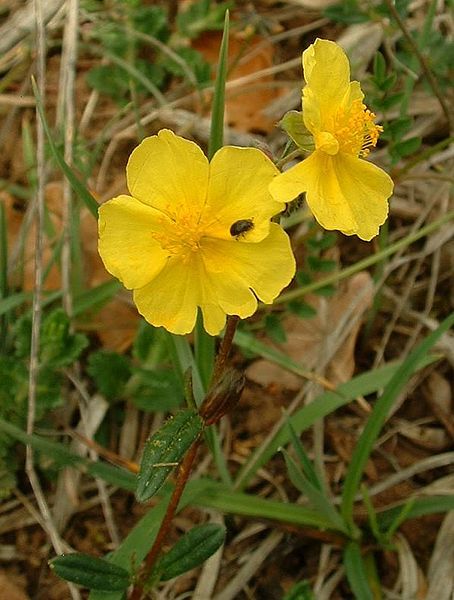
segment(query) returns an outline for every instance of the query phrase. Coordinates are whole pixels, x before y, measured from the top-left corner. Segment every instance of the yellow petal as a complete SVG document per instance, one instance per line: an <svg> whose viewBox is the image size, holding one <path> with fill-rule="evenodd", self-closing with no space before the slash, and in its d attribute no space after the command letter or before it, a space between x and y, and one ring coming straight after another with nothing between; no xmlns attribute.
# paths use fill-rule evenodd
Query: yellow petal
<svg viewBox="0 0 454 600"><path fill-rule="evenodd" d="M141 287L151 281L164 266L167 259L167 255L153 238L151 234L155 229L160 227L161 214L150 207L129 196L121 195L103 204L99 210L99 252L106 268L110 273L122 281L125 286L130 289Z"/></svg>
<svg viewBox="0 0 454 600"><path fill-rule="evenodd" d="M127 180L130 193L143 202L168 214L174 214L174 209L183 206L201 209L205 203L208 180L209 164L201 149L194 143L178 136L169 130L160 130L158 135L145 138L137 148L132 152L127 165Z"/></svg>
<svg viewBox="0 0 454 600"><path fill-rule="evenodd" d="M243 318L251 315L256 309L256 301L250 290L262 301L270 304L290 282L295 272L295 263L288 236L279 225L271 222L268 236L256 244L250 244L242 242L231 242L219 240L207 240L203 246L203 257L207 274L210 280L213 295L217 297L219 305L229 314L236 314Z"/></svg>
<svg viewBox="0 0 454 600"><path fill-rule="evenodd" d="M201 307L203 319L203 324L204 328L209 334L213 336L218 335L225 326L226 318L226 314L217 304L203 303Z"/></svg>
<svg viewBox="0 0 454 600"><path fill-rule="evenodd" d="M318 222L326 229L331 230L336 229L348 235L356 234L362 239L368 241L378 234L379 227L386 219L388 212L388 200L393 190L393 182L385 172L374 164L345 153L340 153L335 156L330 156L321 151L315 151L312 155L274 180L270 186L270 191L276 198L287 201L305 191L308 205Z"/></svg>
<svg viewBox="0 0 454 600"><path fill-rule="evenodd" d="M192 331L195 324L200 295L199 290L199 279L195 268L196 262L185 263L177 258L171 258L161 272L148 284L141 288L134 291L134 301L139 311L149 323L157 327L162 326L170 332L182 335Z"/></svg>
<svg viewBox="0 0 454 600"><path fill-rule="evenodd" d="M271 303L281 291L291 280L295 271L295 263L288 236L277 224L271 223L269 235L260 242L253 244L207 238L203 240L200 254L189 261L184 262L177 258L169 259L164 269L147 285L134 291L134 300L140 313L153 325L162 326L172 333L183 334L191 332L196 322L197 306L201 308L206 331L212 335L218 334L224 326L227 313L245 318L253 314L257 308L257 297L267 303Z"/></svg>
<svg viewBox="0 0 454 600"><path fill-rule="evenodd" d="M350 81L350 69L348 59L343 49L337 43L327 40L317 39L314 44L310 45L303 53L303 61L304 77L307 85L304 91L305 96L308 92L319 100L321 111L326 110L331 112L336 105L340 104L348 89Z"/></svg>
<svg viewBox="0 0 454 600"><path fill-rule="evenodd" d="M241 239L257 243L268 234L270 217L282 211L284 207L282 203L276 202L268 192L268 184L279 172L273 163L260 150L253 148L243 148L226 146L219 150L211 161L207 203L203 218L207 225L206 230L210 236L227 240L231 239L230 227L239 220L252 220L253 226Z"/></svg>

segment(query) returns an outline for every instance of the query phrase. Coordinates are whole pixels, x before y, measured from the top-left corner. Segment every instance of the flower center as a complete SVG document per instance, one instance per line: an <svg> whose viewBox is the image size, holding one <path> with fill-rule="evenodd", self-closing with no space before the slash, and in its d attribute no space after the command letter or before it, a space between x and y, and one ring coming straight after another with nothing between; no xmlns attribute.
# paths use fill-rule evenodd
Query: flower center
<svg viewBox="0 0 454 600"><path fill-rule="evenodd" d="M359 99L353 101L347 110L342 107L334 114L332 125L331 132L326 131L318 133L315 137L316 147L332 155L342 152L365 158L369 153L371 147L375 147L380 134L384 129L374 123L375 115Z"/></svg>
<svg viewBox="0 0 454 600"><path fill-rule="evenodd" d="M161 220L161 229L152 233L152 237L159 243L163 250L167 251L170 255L179 256L184 262L188 262L193 255L200 249L200 240L203 234L198 214L193 211L182 210L175 214L172 214L170 220L164 217Z"/></svg>

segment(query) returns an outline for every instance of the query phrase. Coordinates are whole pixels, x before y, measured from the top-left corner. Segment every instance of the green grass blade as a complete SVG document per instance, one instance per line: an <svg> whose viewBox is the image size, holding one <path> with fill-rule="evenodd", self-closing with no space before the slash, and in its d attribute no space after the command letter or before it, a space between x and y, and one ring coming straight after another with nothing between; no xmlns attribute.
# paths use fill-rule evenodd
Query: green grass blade
<svg viewBox="0 0 454 600"><path fill-rule="evenodd" d="M45 114L41 99L34 79L32 77L32 85L37 105L38 110L51 151L57 163L67 178L74 191L80 198L94 217L97 218L98 210L98 204L84 184L79 179L64 159L62 154L53 140L52 136Z"/></svg>
<svg viewBox="0 0 454 600"><path fill-rule="evenodd" d="M434 231L454 219L454 210L443 216L415 232L401 239L378 252L359 261L354 264L328 276L280 295L273 304L282 304L299 298L309 293L340 281L381 261L418 240L427 236Z"/></svg>
<svg viewBox="0 0 454 600"><path fill-rule="evenodd" d="M312 377L313 373L303 367L284 353L262 342L249 333L244 331L235 331L234 343L249 353L253 353L278 365L295 374L304 378Z"/></svg>
<svg viewBox="0 0 454 600"><path fill-rule="evenodd" d="M73 316L78 316L91 309L100 308L114 297L122 287L119 281L115 280L110 280L90 289L82 292L74 298Z"/></svg>
<svg viewBox="0 0 454 600"><path fill-rule="evenodd" d="M358 376L346 383L339 386L337 390L323 393L312 402L298 411L288 419L295 431L300 433L308 429L317 421L325 417L358 397L376 392L387 384L399 367L400 363L392 363ZM255 450L240 470L235 483L235 489L243 489L258 471L277 451L280 446L284 446L291 440L288 428L285 422L280 429L265 443ZM417 366L421 368L433 362L436 358L425 356Z"/></svg>
<svg viewBox="0 0 454 600"><path fill-rule="evenodd" d="M306 496L311 507L317 510L325 517L327 521L331 523L331 528L348 535L348 529L343 522L342 518L332 503L329 497L325 496L324 492L317 488L307 479L299 466L285 450L282 450L285 460L289 478L294 486Z"/></svg>
<svg viewBox="0 0 454 600"><path fill-rule="evenodd" d="M211 379L214 365L215 355L215 338L207 333L204 328L201 312L199 311L197 317L194 339L194 349L195 359L204 389L208 389Z"/></svg>
<svg viewBox="0 0 454 600"><path fill-rule="evenodd" d="M0 202L0 302L4 300L8 297L8 279L7 275L8 269L8 257L7 234L7 222L4 202ZM3 350L6 346L7 324L7 316L5 313L0 319L0 346Z"/></svg>
<svg viewBox="0 0 454 600"><path fill-rule="evenodd" d="M395 523L397 518L402 523L401 515L404 510L405 521L406 520L432 514L441 513L445 513L454 509L454 494L450 495L436 496L431 497L413 498L406 502L387 510L377 512L378 521L381 529L385 532ZM407 507L408 501L411 504Z"/></svg>
<svg viewBox="0 0 454 600"><path fill-rule="evenodd" d="M27 300L31 300L32 294L28 292L18 292L5 298L0 298L0 316L3 315L25 303Z"/></svg>
<svg viewBox="0 0 454 600"><path fill-rule="evenodd" d="M214 155L223 145L224 118L225 104L225 88L227 75L228 59L229 25L229 11L227 10L225 15L223 35L220 48L212 106L211 123L210 136L208 148L208 158L211 159Z"/></svg>
<svg viewBox="0 0 454 600"><path fill-rule="evenodd" d="M275 521L303 526L332 530L334 529L332 524L320 511L295 504L291 504L262 498L248 494L232 491L222 484L212 483L205 488L191 501L196 505L219 510L229 513L265 519L271 519Z"/></svg>
<svg viewBox="0 0 454 600"><path fill-rule="evenodd" d="M41 452L52 459L58 464L64 466L71 466L82 470L89 473L95 477L99 477L105 480L106 482L129 491L135 491L136 485L136 479L134 475L127 471L99 461L94 462L72 452L62 444L50 441L34 434L29 436L24 431L0 418L0 431L19 441L25 445L29 444L34 450Z"/></svg>
<svg viewBox="0 0 454 600"><path fill-rule="evenodd" d="M304 476L311 485L321 493L323 490L323 486L314 467L314 466L306 452L302 443L295 430L289 421L288 425L291 443L294 449Z"/></svg>
<svg viewBox="0 0 454 600"><path fill-rule="evenodd" d="M211 159L217 151L222 147L223 143L225 96L225 88L227 72L228 54L229 22L229 12L226 11L224 23L224 29L219 54L217 74L214 89L214 94L212 104L210 135L208 147L208 158ZM206 390L208 387L213 370L215 357L215 338L211 336L204 330L202 318L199 310L196 326L195 337L195 357L199 372Z"/></svg>
<svg viewBox="0 0 454 600"><path fill-rule="evenodd" d="M349 584L354 595L357 600L375 600L368 582L366 568L361 553L361 549L358 543L354 542L350 542L346 547L344 551L344 556L343 560L346 573Z"/></svg>
<svg viewBox="0 0 454 600"><path fill-rule="evenodd" d="M438 328L427 336L420 345L415 348L397 370L387 384L382 395L377 401L356 446L345 478L342 497L341 512L346 522L354 529L353 512L354 500L358 490L365 465L373 449L376 440L388 416L390 410L396 398L412 375L419 369L422 360L427 357L432 347L444 332L448 330L454 323L454 313L442 322Z"/></svg>
<svg viewBox="0 0 454 600"><path fill-rule="evenodd" d="M180 378L182 385L184 385L185 372L191 368L192 380L192 384L195 401L198 407L203 400L205 395L205 389L201 379L200 374L189 343L186 337L172 334L166 332L167 345L171 356L173 364Z"/></svg>

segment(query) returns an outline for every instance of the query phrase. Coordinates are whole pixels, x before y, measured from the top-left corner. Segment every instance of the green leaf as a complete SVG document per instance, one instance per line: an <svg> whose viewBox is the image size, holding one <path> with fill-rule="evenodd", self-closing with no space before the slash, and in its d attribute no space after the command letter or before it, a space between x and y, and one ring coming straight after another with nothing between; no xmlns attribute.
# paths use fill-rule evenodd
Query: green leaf
<svg viewBox="0 0 454 600"><path fill-rule="evenodd" d="M336 269L337 265L336 261L332 260L324 259L314 256L309 255L307 258L307 262L311 270L318 272L331 272Z"/></svg>
<svg viewBox="0 0 454 600"><path fill-rule="evenodd" d="M387 510L377 511L377 515L380 528L384 531L393 526L396 521L400 524L404 515L404 520L412 519L422 516L439 513L443 513L454 510L454 494L441 496L425 497L420 498L412 497L407 501Z"/></svg>
<svg viewBox="0 0 454 600"><path fill-rule="evenodd" d="M198 37L202 32L210 30L223 30L224 16L227 10L232 6L232 2L222 2L218 4L209 0L197 0L190 4L188 9L178 14L176 20L176 24L179 32L183 37L187 37L191 39Z"/></svg>
<svg viewBox="0 0 454 600"><path fill-rule="evenodd" d="M282 600L316 600L310 585L309 581L302 581L295 584L286 594Z"/></svg>
<svg viewBox="0 0 454 600"><path fill-rule="evenodd" d="M138 501L145 502L155 494L161 487L168 475L179 462L190 447L200 434L203 428L203 421L195 410L184 410L169 420L153 435L147 441L144 448L137 484L136 497Z"/></svg>
<svg viewBox="0 0 454 600"><path fill-rule="evenodd" d="M132 18L135 30L163 41L167 39L169 33L168 28L168 19L166 11L160 6L142 6L138 5L132 12Z"/></svg>
<svg viewBox="0 0 454 600"><path fill-rule="evenodd" d="M90 589L105 591L121 591L126 589L130 583L130 578L129 574L125 569L100 558L80 553L73 553L75 554L61 555L48 562L50 566L59 577Z"/></svg>
<svg viewBox="0 0 454 600"><path fill-rule="evenodd" d="M140 380L140 384L132 397L132 402L139 408L147 412L160 411L168 411L179 407L184 399L183 389L180 381L173 368L163 367L152 369L135 368L133 371L135 376Z"/></svg>
<svg viewBox="0 0 454 600"><path fill-rule="evenodd" d="M400 140L411 128L413 124L413 119L410 117L401 117L392 121L387 125L386 130L387 136L395 141Z"/></svg>
<svg viewBox="0 0 454 600"><path fill-rule="evenodd" d="M357 600L374 600L374 597L370 588L367 577L366 568L361 553L361 548L358 543L352 541L345 546L343 561L348 581L354 595Z"/></svg>
<svg viewBox="0 0 454 600"><path fill-rule="evenodd" d="M333 296L336 290L335 286L331 285L325 285L314 290L314 293L320 296L325 297L329 297Z"/></svg>
<svg viewBox="0 0 454 600"><path fill-rule="evenodd" d="M315 147L313 137L312 135L306 127L303 118L303 113L295 110L292 110L287 112L278 124L287 134L300 149L306 152L310 152L314 150Z"/></svg>
<svg viewBox="0 0 454 600"><path fill-rule="evenodd" d="M392 154L399 158L408 156L412 154L418 150L421 145L422 139L419 137L413 137L396 144L392 147Z"/></svg>
<svg viewBox="0 0 454 600"><path fill-rule="evenodd" d="M192 47L182 47L174 50L187 64L187 69L180 63L170 57L166 57L160 64L162 67L172 74L179 77L186 77L188 74L188 70L194 74L196 81L200 84L206 84L210 82L211 78L211 65L206 61L201 53Z"/></svg>
<svg viewBox="0 0 454 600"><path fill-rule="evenodd" d="M99 391L109 400L117 400L123 396L124 388L130 377L131 373L131 369L130 362L128 358L115 352L104 350L91 353L88 359L87 371L94 381Z"/></svg>
<svg viewBox="0 0 454 600"><path fill-rule="evenodd" d="M377 51L374 57L373 70L374 77L377 83L378 87L380 87L386 76L386 63L383 55L381 52Z"/></svg>
<svg viewBox="0 0 454 600"><path fill-rule="evenodd" d="M391 89L393 88L396 83L397 79L397 73L393 72L391 74L384 79L381 83L381 89L383 92L387 92Z"/></svg>
<svg viewBox="0 0 454 600"><path fill-rule="evenodd" d="M394 107L395 106L401 103L405 96L406 95L402 92L403 93L397 93L390 95L383 99L379 101L380 107L381 111L387 111Z"/></svg>
<svg viewBox="0 0 454 600"><path fill-rule="evenodd" d="M317 315L317 311L309 304L303 300L296 300L294 301L290 301L288 305L288 309L294 314L298 316L303 319L307 319L315 317Z"/></svg>
<svg viewBox="0 0 454 600"><path fill-rule="evenodd" d="M301 270L296 273L296 279L297 283L301 286L305 286L310 284L314 281L312 277L307 271Z"/></svg>
<svg viewBox="0 0 454 600"><path fill-rule="evenodd" d="M358 4L357 0L345 0L332 6L328 6L323 12L323 15L333 21L350 25L365 22L369 20L368 15L362 12Z"/></svg>
<svg viewBox="0 0 454 600"><path fill-rule="evenodd" d="M454 323L454 313L441 323L439 327L425 338L410 354L397 370L386 386L381 396L377 401L371 414L356 445L348 468L343 487L341 511L344 518L354 530L353 511L354 501L359 487L363 471L375 444L377 438L388 416L390 410L396 398L412 375L420 368L421 363L429 354L432 347L443 333L449 329Z"/></svg>
<svg viewBox="0 0 454 600"><path fill-rule="evenodd" d="M40 347L40 362L48 367L58 368L72 364L79 357L81 352L88 344L88 340L86 336L82 334L72 333L70 330L70 319L62 309L57 309L44 316L41 327ZM16 322L14 333L15 333L15 342L16 356L22 358L28 357L30 350L32 321L31 323L31 314L26 314Z"/></svg>
<svg viewBox="0 0 454 600"><path fill-rule="evenodd" d="M286 333L281 321L278 315L272 314L268 314L265 319L265 330L268 337L273 341L279 344L285 343L287 339Z"/></svg>
<svg viewBox="0 0 454 600"><path fill-rule="evenodd" d="M169 580L198 566L215 553L224 542L226 533L226 529L220 525L213 523L207 523L193 528L184 535L178 541L162 559L158 568L162 570L161 580Z"/></svg>
<svg viewBox="0 0 454 600"><path fill-rule="evenodd" d="M123 98L129 89L128 79L125 75L124 70L115 65L98 65L91 68L86 74L86 80L88 85L93 89L117 101Z"/></svg>
<svg viewBox="0 0 454 600"><path fill-rule="evenodd" d="M307 244L311 249L316 250L325 250L333 247L336 242L338 237L336 233L325 233L319 237L312 237L307 240Z"/></svg>
<svg viewBox="0 0 454 600"><path fill-rule="evenodd" d="M88 345L88 340L85 335L78 333L72 333L70 329L70 319L63 309L56 309L44 317L42 324L40 343L41 345L41 362L50 367L57 368L70 365L79 358L80 354Z"/></svg>

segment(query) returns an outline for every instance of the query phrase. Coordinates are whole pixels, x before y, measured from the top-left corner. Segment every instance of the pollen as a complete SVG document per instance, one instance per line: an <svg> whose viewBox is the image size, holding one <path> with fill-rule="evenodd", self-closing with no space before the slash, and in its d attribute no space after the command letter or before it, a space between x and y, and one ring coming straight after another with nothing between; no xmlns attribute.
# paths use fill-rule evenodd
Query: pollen
<svg viewBox="0 0 454 600"><path fill-rule="evenodd" d="M372 112L359 100L354 100L347 110L343 107L339 108L335 115L334 120L333 134L339 143L339 151L363 158L369 154L370 148L375 147L380 134L384 130L381 126L374 123L376 115Z"/></svg>
<svg viewBox="0 0 454 600"><path fill-rule="evenodd" d="M162 217L160 231L152 232L152 237L160 244L161 248L169 253L169 256L177 256L185 262L189 262L191 258L200 248L200 243L203 233L200 223L194 214L183 211L170 214L170 218Z"/></svg>

